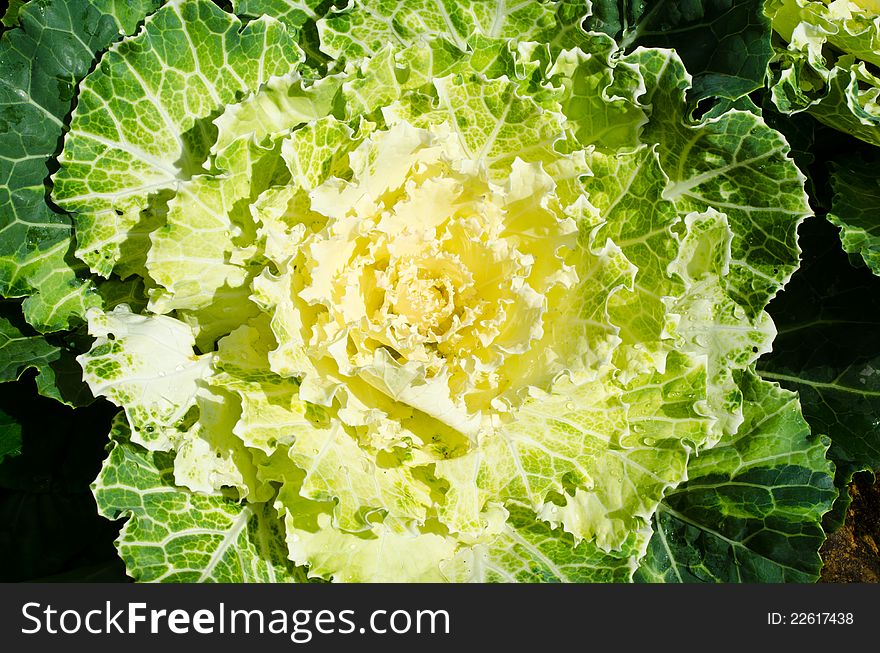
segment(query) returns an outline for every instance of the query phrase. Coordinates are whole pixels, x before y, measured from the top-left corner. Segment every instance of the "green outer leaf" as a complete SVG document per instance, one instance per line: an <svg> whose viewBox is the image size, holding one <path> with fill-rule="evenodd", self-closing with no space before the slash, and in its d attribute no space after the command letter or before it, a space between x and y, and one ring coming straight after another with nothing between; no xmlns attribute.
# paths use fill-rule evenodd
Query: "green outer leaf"
<svg viewBox="0 0 880 653"><path fill-rule="evenodd" d="M138 35L124 41L104 55L97 69L84 80L59 162L62 168L54 175L54 199L65 209L77 212L77 255L101 276L108 276L122 256L128 232L154 210L149 198L159 190L175 188L178 181L199 172L207 151L210 131L202 120L261 85L272 76L292 73L304 56L285 26L268 16L243 25L240 20L206 0L174 0L152 15Z"/></svg>
<svg viewBox="0 0 880 653"><path fill-rule="evenodd" d="M825 170L817 171L813 169L814 162L823 156L818 152L818 147L822 142L830 143L837 139L828 138L829 128L819 124L809 114L781 114L772 103L772 99L768 93L764 93L761 99L761 106L753 112L761 114L769 126L782 134L791 147L790 156L807 179L806 186L808 197L817 204L822 203L816 184L823 183L817 176L823 175Z"/></svg>
<svg viewBox="0 0 880 653"><path fill-rule="evenodd" d="M0 409L0 464L5 458L17 456L21 453L22 439L22 427L15 419Z"/></svg>
<svg viewBox="0 0 880 653"><path fill-rule="evenodd" d="M99 299L89 293L91 284L78 278L84 267L70 256L72 229L69 217L54 210L46 203L44 181L48 174L47 163L54 155L75 94L76 85L92 66L96 53L102 51L119 36L119 23L131 29L156 2L140 2L126 6L126 20L119 21L114 13L117 3L105 1L96 6L85 0L34 0L23 9L19 17L21 27L5 33L0 42L0 70L5 81L0 87L0 295L11 297L29 296L24 305L26 319L40 331L56 331L66 328L89 307L99 305Z"/></svg>
<svg viewBox="0 0 880 653"><path fill-rule="evenodd" d="M790 149L784 138L752 112L736 110L693 124L682 123L680 109L688 74L670 51L639 49L624 60L640 62L645 72L648 91L642 101L652 105L652 116L643 133L646 141L657 143L662 169L670 177L663 197L672 200L680 213L699 212L712 208L726 213L733 235L730 271L725 280L727 291L751 316L757 315L787 281L798 265L797 225L811 212L804 189L805 178L788 156Z"/></svg>
<svg viewBox="0 0 880 653"><path fill-rule="evenodd" d="M572 536L535 518L532 510L519 506L511 506L509 516L503 530L491 544L475 546L465 550L443 568L444 575L452 582L570 582L575 583L628 582L632 576L634 563L638 556L642 534L633 532L617 551L603 551L593 542L586 540L576 543Z"/></svg>
<svg viewBox="0 0 880 653"><path fill-rule="evenodd" d="M437 39L427 44L420 42L404 48L392 45L381 48L376 54L351 67L349 79L343 84L346 118L354 118L362 114L369 114L379 108L391 105L409 91L451 74L480 72L488 79L496 79L502 76L515 77L517 72L507 41L483 39L472 57L457 49L455 45L444 39ZM409 107L411 113L418 115L425 111L425 107Z"/></svg>
<svg viewBox="0 0 880 653"><path fill-rule="evenodd" d="M311 79L318 79L323 77L331 60L320 49L320 41L316 24L317 20L336 7L340 7L346 4L346 0L231 0L234 13L242 16L255 17L267 15L277 19L292 29L297 31L298 43L307 57L301 68Z"/></svg>
<svg viewBox="0 0 880 653"><path fill-rule="evenodd" d="M4 317L0 317L0 383L16 380L29 369L37 369L36 386L39 394L72 406L86 405L94 399L82 382L81 370L66 347L48 342L43 336L34 333L26 326L19 327ZM24 331L30 331L30 336Z"/></svg>
<svg viewBox="0 0 880 653"><path fill-rule="evenodd" d="M805 111L817 120L824 124L874 145L880 145L880 107L872 99L880 90L880 80L863 72L860 68L863 64L854 62L850 67L836 67L824 74L826 81L819 94L815 89L817 83L816 74L805 61L787 53L781 57L784 62L782 72L773 78L777 80L772 83L772 100L782 114L794 114Z"/></svg>
<svg viewBox="0 0 880 653"><path fill-rule="evenodd" d="M776 292L796 263L795 227L803 213L802 177L785 157L784 142L751 113L739 111L695 125L683 124L684 92L690 79L674 53L640 50L619 64L619 77L602 88L615 93L621 88L631 104L645 91L639 73L646 74L645 111L649 105L656 123L649 127L650 145L630 145L631 165L645 187L606 189L607 218L619 208L618 221L626 224L614 237L623 236L619 247L609 242L607 251L625 249L651 285L646 293L657 297L650 320L640 315L622 322L635 324L614 362L619 365L619 388L611 407L619 421L585 414L581 422L575 421L578 407L564 395L532 412L530 418L502 428L499 443L512 450L502 465L490 460L484 476L501 476L499 483L475 482L476 474L464 474L473 487L481 491L489 484L490 495L476 502L462 501L477 508L464 525L476 524L480 533L486 504L494 499L527 504L540 516L578 536L597 539L582 551L598 565L602 555L591 547L615 550L610 577L630 571L647 542L649 521L665 491L683 479L689 452L712 443L721 435L707 437L713 422L708 416L723 415L714 402L720 386L734 378L731 370L743 370L754 359L727 360L724 341L711 332L723 316L725 329L742 314L721 288L718 278L726 272L733 226L760 239L745 246L735 242L733 249L744 269L738 281L743 284L762 279L764 295L747 295L752 313L760 315L769 296ZM356 574L343 572L360 555L347 552L348 546L335 548L331 544L344 538L325 537L327 524L360 533L344 535L346 539L356 538L370 556L389 552L386 543L406 541L413 551L419 551L418 538L429 535L441 560L449 557L456 544L451 531L472 534L464 529L456 529L439 514L439 523L433 522L433 503L447 500L466 484L454 482L446 489L441 461L428 470L418 468L418 457L411 461L419 476L396 482L392 471L409 464L407 446L398 452L386 450L377 459L387 482L408 492L421 483L429 487L415 499L416 511L398 509L376 477L377 469L367 464L348 465L356 452L369 453L360 438L367 433L328 431L319 438L298 435L288 453L305 472L293 494L325 505L309 543L299 542L298 530L308 530L293 511L288 512L290 553L299 561L312 561L323 555L324 572L349 580L371 572L366 566ZM551 148L556 143L563 149L564 127L549 84L533 98L524 79L483 82L476 75L452 76L435 80L439 106L447 110L461 146L476 158L487 158L501 170L529 164L508 162L510 152L522 152L524 141L530 145L527 156L553 167L561 156ZM783 247L777 251L779 261L791 269L773 269L771 274L745 267L757 258L756 251L766 240L762 222L751 217L765 209L771 214L770 224ZM541 524L528 525L517 517L505 527L508 544L502 539L500 548L516 550L520 544L513 532L539 550L546 547L547 529ZM368 166L380 189L383 176L395 177L395 169L378 156L366 159L358 155L351 164L356 178L360 167ZM311 195L342 215L347 201L361 197L356 186L339 186L352 192L337 192L339 203L329 187ZM432 113L413 109L418 99L385 107L382 117L389 122L411 114L431 125ZM345 496L350 488L355 499L367 497L367 508L387 508L381 523L358 523L361 505ZM624 453L604 458L592 455L582 433L593 428L600 449L607 440ZM582 236L593 248L597 230L583 203L571 211L583 210ZM551 418L563 446L536 437ZM598 408L596 394L586 387L581 407ZM514 577L527 578L511 559L499 564ZM417 577L433 579L440 568L429 560L421 560L428 573ZM401 513L412 529L395 530L394 513ZM644 203L657 203L662 209L646 218L641 210ZM533 578L555 573L551 568L537 571L532 563L526 565ZM149 556L138 548L139 533L131 533L133 555ZM200 487L218 488L229 484L197 478ZM627 112L633 122L642 122L642 106ZM776 183L785 184L795 197L788 203ZM718 298L725 309L712 312L704 308ZM555 171L575 177L578 173L561 164ZM677 343L687 364L675 365ZM680 316L670 309L674 299L681 299ZM625 306L616 305L612 315L626 317ZM381 560L383 579L394 569ZM122 462L111 458L106 470L118 468ZM648 229L628 231L642 219ZM687 318L697 324L688 324L684 317L692 305L698 308ZM709 209L718 200L726 215ZM383 382L396 389L399 379L391 377ZM573 540L555 552L564 557ZM574 159L572 168L586 172L587 168ZM559 455L546 456L547 447L559 449ZM720 382L712 366L724 367ZM738 409L739 391L735 387L732 401ZM760 166L769 166L770 186ZM211 429L203 411L200 426ZM576 150L580 145L572 139L566 144ZM713 344L697 343L700 337L707 337ZM275 505L279 511L290 508L282 502ZM637 369L651 372L638 379ZM267 440L270 452L279 443ZM570 104L564 109L572 113L578 109ZM492 560L502 555L497 552L487 554ZM367 495L374 487L381 496ZM122 496L138 505L140 499ZM644 485L651 488L649 492L638 492ZM185 454L178 450L178 465ZM690 359L694 344L698 355ZM162 569L169 565L163 554ZM467 545L477 539L462 538ZM189 457L198 467L198 456ZM125 347L118 337L115 346ZM707 372L714 377L707 384Z"/></svg>
<svg viewBox="0 0 880 653"><path fill-rule="evenodd" d="M117 546L130 574L138 581L187 582L276 582L305 581L305 574L288 561L282 525L269 504L242 504L222 496L210 496L192 493L174 486L173 456L162 453L151 453L127 442L127 426L120 414L111 432L112 440L110 455L92 488L101 514L110 519L130 516L120 534Z"/></svg>
<svg viewBox="0 0 880 653"><path fill-rule="evenodd" d="M552 111L543 111L531 97L519 97L515 84L503 78L498 80L458 79L453 75L432 81L438 96L438 104L443 117L451 117L459 140L468 157L484 161L488 167L490 180L500 181L508 177L514 160L554 162L559 157L553 146L564 134L562 115ZM419 118L413 123L419 126Z"/></svg>
<svg viewBox="0 0 880 653"><path fill-rule="evenodd" d="M769 20L762 13L760 0L647 0L640 2L621 0L593 0L591 14L585 22L586 28L604 32L617 39L625 51L640 46L676 49L694 80L693 87L688 93L689 104L693 107L703 99L713 97L733 101L763 87L766 68L772 54Z"/></svg>
<svg viewBox="0 0 880 653"><path fill-rule="evenodd" d="M779 332L773 352L759 361L758 368L761 375L799 392L804 414L814 432L828 435L832 441L828 456L836 464L836 485L843 490L832 515L825 519L829 526L842 523L849 496L844 489L856 471L880 469L880 342L880 280L863 268L853 268L837 244L833 227L821 220L810 220L805 226L803 237L805 254L804 266L771 307Z"/></svg>
<svg viewBox="0 0 880 653"><path fill-rule="evenodd" d="M809 113L821 122L836 129L850 134L872 145L880 146L880 108L875 99L880 90L880 79L861 70L859 64L854 63L851 68L836 68L828 84L827 94L821 101L809 107Z"/></svg>
<svg viewBox="0 0 880 653"><path fill-rule="evenodd" d="M662 189L666 180L655 149L643 148L633 153L604 156L597 153L590 157L589 164L594 175L588 182L591 198L607 221L599 233L599 238L610 237L614 243L622 243L622 250L635 269L635 283L632 289L623 290L616 294L608 309L611 321L620 328L622 338L627 342L658 341L665 326L666 308L660 298L664 296L681 296L684 284L666 273L666 267L676 254L677 244L670 227L677 219L674 205L658 197L658 189Z"/></svg>
<svg viewBox="0 0 880 653"><path fill-rule="evenodd" d="M349 152L355 149L363 137L362 132L356 132L347 124L330 115L311 122L292 132L290 136L282 141L281 154L291 175L291 183L285 187L274 188L268 193L263 195L253 207L254 216L261 216L263 228L271 230L275 225L263 207L272 207L273 197L284 195L289 202L299 193L310 191L317 187L335 173L344 174L347 168Z"/></svg>
<svg viewBox="0 0 880 653"><path fill-rule="evenodd" d="M825 457L829 440L812 434L801 414L797 396L747 372L742 383L745 421L736 436L695 458L688 465L688 481L668 493L654 518L654 535L635 579L644 582L807 582L816 581L822 563L817 552L825 537L820 524L823 514L829 510L837 494L833 485L833 466Z"/></svg>
<svg viewBox="0 0 880 653"><path fill-rule="evenodd" d="M147 307L147 301L144 280L138 276L125 281L121 281L115 278L104 281L98 286L98 291L102 298L105 310L109 311L122 304L126 304L133 312L140 313Z"/></svg>
<svg viewBox="0 0 880 653"><path fill-rule="evenodd" d="M831 183L834 193L831 210L827 217L829 221L840 228L840 237L845 251L849 254L861 257L874 274L880 275L880 179L877 175L876 161L868 161L850 158L835 163L831 177Z"/></svg>

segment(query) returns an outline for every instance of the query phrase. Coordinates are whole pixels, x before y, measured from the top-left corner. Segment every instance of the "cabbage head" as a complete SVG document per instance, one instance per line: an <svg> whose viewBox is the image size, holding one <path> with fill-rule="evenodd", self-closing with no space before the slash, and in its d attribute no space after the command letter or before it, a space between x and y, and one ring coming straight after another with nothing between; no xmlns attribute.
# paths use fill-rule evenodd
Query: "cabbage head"
<svg viewBox="0 0 880 653"><path fill-rule="evenodd" d="M144 284L146 301L93 305L85 312L93 345L78 359L91 392L123 407L113 426L111 450L93 492L107 517L128 516L117 546L131 576L143 581L622 581L680 576L673 550L700 537L712 544L691 568L726 581L720 571L734 558L740 578L805 580L819 567L815 551L789 555L779 540L821 538L818 522L833 497L825 441L810 435L794 395L758 378L753 363L771 348L775 327L764 309L798 266L797 226L808 213L803 176L791 162L786 141L752 112L733 110L692 122L684 99L691 79L673 50L639 48L625 55L609 36L580 29L588 4L358 1L319 17L317 2L240 0L232 6L246 21L205 0L172 0L150 15L137 32L112 46L83 80L53 178L53 202L75 216L76 256L95 274Z"/></svg>

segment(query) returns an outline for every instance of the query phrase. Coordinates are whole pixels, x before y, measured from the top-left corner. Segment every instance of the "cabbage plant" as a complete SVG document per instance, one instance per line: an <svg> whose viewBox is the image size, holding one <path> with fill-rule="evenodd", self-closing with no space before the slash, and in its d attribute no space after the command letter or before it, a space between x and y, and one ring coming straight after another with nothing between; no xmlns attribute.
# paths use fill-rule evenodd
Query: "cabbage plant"
<svg viewBox="0 0 880 653"><path fill-rule="evenodd" d="M692 120L686 98L692 79L674 50L644 47L623 51L609 35L584 29L589 3L397 2L357 0L342 7L289 0L238 0L230 12L207 0L172 0L166 3L81 2L24 9L23 27L93 12L107 30L96 65L75 75L73 113L47 113L65 129L40 219L29 222L23 200L8 226L22 236L4 250L3 294L26 297L23 316L40 331L53 332L85 321L92 342L73 352L90 392L119 406L106 461L92 489L102 515L127 519L116 544L131 576L141 581L504 581L813 580L819 568L820 521L835 496L827 439L809 431L796 396L755 373L757 358L771 350L776 329L765 308L798 267L797 227L810 212L802 174L790 159L787 141L754 112L734 109ZM59 396L50 349L44 363L20 356L14 368L36 364L47 393ZM50 344L7 321L8 341L34 348Z"/></svg>

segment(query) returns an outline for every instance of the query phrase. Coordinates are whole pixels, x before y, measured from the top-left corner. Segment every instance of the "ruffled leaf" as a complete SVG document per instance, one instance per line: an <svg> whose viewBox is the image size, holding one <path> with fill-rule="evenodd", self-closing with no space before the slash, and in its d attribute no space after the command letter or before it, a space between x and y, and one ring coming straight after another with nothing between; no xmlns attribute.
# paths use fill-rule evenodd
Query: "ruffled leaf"
<svg viewBox="0 0 880 653"><path fill-rule="evenodd" d="M745 421L735 437L693 459L688 466L688 481L667 493L654 519L654 535L636 576L642 582L815 582L822 564L817 551L825 537L820 522L837 495L833 485L833 466L825 457L828 440L812 434L801 414L796 395L748 374L743 383Z"/></svg>
<svg viewBox="0 0 880 653"><path fill-rule="evenodd" d="M784 113L808 112L821 122L875 145L880 145L880 106L878 100L880 81L875 71L880 62L880 18L874 9L843 0L828 3L814 0L774 0L767 3L764 10L771 19L773 28L781 38L785 47L777 47L772 68L771 90L774 104Z"/></svg>
<svg viewBox="0 0 880 653"><path fill-rule="evenodd" d="M120 534L117 546L131 576L142 582L287 582L304 580L304 574L287 559L280 530L281 526L273 509L267 504L244 504L219 496L207 496L182 490L174 485L171 455L149 452L129 443L124 419L118 419L114 425L110 455L93 487L99 510L108 519L129 518Z"/></svg>

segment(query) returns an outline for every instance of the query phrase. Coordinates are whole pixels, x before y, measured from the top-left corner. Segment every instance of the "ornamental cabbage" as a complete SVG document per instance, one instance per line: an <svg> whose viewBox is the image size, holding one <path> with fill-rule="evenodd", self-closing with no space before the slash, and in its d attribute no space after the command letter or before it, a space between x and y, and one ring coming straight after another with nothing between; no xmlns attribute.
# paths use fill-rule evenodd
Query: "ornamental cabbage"
<svg viewBox="0 0 880 653"><path fill-rule="evenodd" d="M358 1L320 17L316 6L282 0L239 0L233 7L246 21L206 0L170 0L106 52L81 84L52 180L52 201L74 217L77 259L144 300L80 302L93 343L78 359L90 390L123 408L113 424L111 450L93 490L102 515L128 518L117 545L131 575L142 581L608 581L682 579L665 536L695 528L679 497L719 504L718 547L703 562L707 575L723 581L724 555L740 556L739 578L808 580L818 567L816 554L789 557L774 538L820 538L818 522L834 497L825 441L809 433L794 395L758 378L753 365L771 346L776 330L764 308L798 267L797 225L809 214L803 176L789 159L787 142L752 111L731 110L691 121L685 96L691 79L674 50L640 47L625 54L610 36L581 29L587 4ZM759 533L755 560L735 544L745 532ZM739 484L761 488L761 498L724 498ZM776 485L800 485L812 498L777 493ZM781 561L759 561L762 540Z"/></svg>

